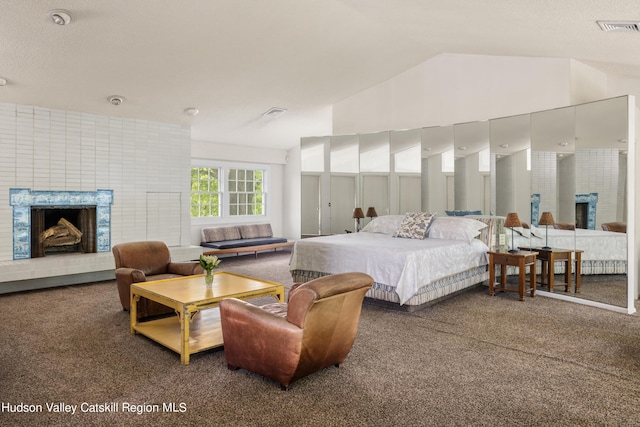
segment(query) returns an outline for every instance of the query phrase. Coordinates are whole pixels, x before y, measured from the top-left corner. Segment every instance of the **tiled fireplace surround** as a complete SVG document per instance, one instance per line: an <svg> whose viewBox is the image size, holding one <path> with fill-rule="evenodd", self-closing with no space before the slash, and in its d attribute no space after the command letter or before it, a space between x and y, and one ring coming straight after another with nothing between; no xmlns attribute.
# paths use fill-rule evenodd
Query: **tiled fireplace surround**
<svg viewBox="0 0 640 427"><path fill-rule="evenodd" d="M27 105L0 103L0 241L0 294L10 292L102 280L113 280L114 260L110 247L121 242L139 240L163 240L169 244L173 260L196 259L202 248L190 246L188 204L182 201L189 190L189 170L191 159L189 127L177 125L51 109ZM70 204L75 196L96 198L96 220L101 222L98 203L108 212L110 223L97 237L98 252L59 254L32 259L23 257L27 251L19 235L14 242L15 227L24 228L24 210L14 218L16 208L21 211L23 200L39 201L48 197L68 198Z"/></svg>

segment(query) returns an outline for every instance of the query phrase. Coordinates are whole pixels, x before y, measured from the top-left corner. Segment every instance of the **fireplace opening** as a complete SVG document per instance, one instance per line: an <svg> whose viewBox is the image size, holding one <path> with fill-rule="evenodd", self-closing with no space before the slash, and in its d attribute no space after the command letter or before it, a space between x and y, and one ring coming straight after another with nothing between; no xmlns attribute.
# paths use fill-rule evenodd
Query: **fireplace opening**
<svg viewBox="0 0 640 427"><path fill-rule="evenodd" d="M72 207L31 207L31 257L34 258L63 253L97 253L96 234L96 208L92 206Z"/></svg>
<svg viewBox="0 0 640 427"><path fill-rule="evenodd" d="M576 211L575 213L576 217L576 228L581 229L588 229L588 219L589 203L576 203L575 207Z"/></svg>

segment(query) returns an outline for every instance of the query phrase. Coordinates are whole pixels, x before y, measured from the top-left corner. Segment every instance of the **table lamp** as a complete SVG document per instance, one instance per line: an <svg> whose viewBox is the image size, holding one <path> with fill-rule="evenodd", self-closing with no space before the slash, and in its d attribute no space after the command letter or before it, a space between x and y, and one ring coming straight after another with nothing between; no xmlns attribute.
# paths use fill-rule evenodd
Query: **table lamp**
<svg viewBox="0 0 640 427"><path fill-rule="evenodd" d="M355 220L355 224L356 232L360 232L360 219L365 217L364 216L362 209L358 207L356 207L353 212L352 218L356 219Z"/></svg>
<svg viewBox="0 0 640 427"><path fill-rule="evenodd" d="M514 244L514 227L520 227L521 223L517 214L518 213L508 213L504 223L505 228L506 227L511 228L512 234L512 244L511 249L507 252L512 253L517 253L518 251Z"/></svg>
<svg viewBox="0 0 640 427"><path fill-rule="evenodd" d="M538 222L538 225L544 225L546 230L545 243L545 247L544 245L543 249L550 249L552 248L548 246L548 226L550 225L554 225L555 223L552 215L551 212L543 212Z"/></svg>
<svg viewBox="0 0 640 427"><path fill-rule="evenodd" d="M376 211L374 207L369 207L367 211L366 216L370 218L371 221L373 218L378 216Z"/></svg>

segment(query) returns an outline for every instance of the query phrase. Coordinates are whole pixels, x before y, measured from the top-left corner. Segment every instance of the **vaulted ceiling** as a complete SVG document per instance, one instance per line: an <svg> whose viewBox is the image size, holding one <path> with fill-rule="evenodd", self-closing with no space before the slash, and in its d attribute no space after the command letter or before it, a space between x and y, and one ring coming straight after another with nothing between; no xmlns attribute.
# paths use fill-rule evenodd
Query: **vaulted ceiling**
<svg viewBox="0 0 640 427"><path fill-rule="evenodd" d="M592 1L578 0L547 1L503 0L484 1L452 0L235 0L0 0L0 76L8 81L0 90L0 102L31 104L50 108L192 125L192 139L233 144L287 149L297 145L300 137L331 132L331 105L442 53L574 58L612 75L640 79L640 32L602 32L596 20L640 20L637 0ZM70 12L73 20L67 26L54 25L47 12L61 8ZM261 115L273 106L288 110L277 119ZM125 96L125 102L117 107L106 101L111 94ZM182 111L196 106L201 112L193 118Z"/></svg>

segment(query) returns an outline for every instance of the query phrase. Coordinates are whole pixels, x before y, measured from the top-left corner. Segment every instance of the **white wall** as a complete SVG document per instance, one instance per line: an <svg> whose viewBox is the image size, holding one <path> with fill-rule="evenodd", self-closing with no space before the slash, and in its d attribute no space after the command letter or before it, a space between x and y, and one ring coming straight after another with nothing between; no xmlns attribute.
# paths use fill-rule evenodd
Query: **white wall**
<svg viewBox="0 0 640 427"><path fill-rule="evenodd" d="M399 129L406 129L437 125L443 125L496 118L571 105L571 71L569 59L549 58L536 58L441 54L387 81L335 104L333 122L334 134L360 133Z"/></svg>
<svg viewBox="0 0 640 427"><path fill-rule="evenodd" d="M12 260L12 209L9 203L9 188L28 188L35 190L94 191L98 189L113 189L114 200L111 209L112 216L111 245L126 241L145 240L150 236L166 241L171 245L190 245L188 207L190 150L190 129L182 126L139 120L97 115L6 103L0 103L0 223L0 260ZM162 207L148 201L157 201L168 198L182 205L168 214ZM150 219L162 217L162 222ZM172 223L171 230L164 226Z"/></svg>

